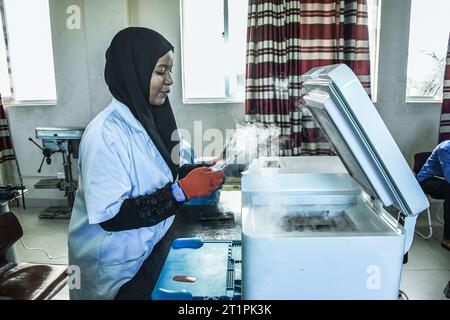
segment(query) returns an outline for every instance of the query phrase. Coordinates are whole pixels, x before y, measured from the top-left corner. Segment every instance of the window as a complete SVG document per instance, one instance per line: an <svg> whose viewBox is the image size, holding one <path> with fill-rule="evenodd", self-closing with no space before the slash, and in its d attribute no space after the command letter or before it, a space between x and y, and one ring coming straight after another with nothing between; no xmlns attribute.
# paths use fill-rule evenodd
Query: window
<svg viewBox="0 0 450 320"><path fill-rule="evenodd" d="M244 102L245 82L246 35L248 2L243 0L182 0L181 4L182 16L183 96L184 103L221 102Z"/></svg>
<svg viewBox="0 0 450 320"><path fill-rule="evenodd" d="M3 8L0 22L6 27L7 42L2 35L0 39L0 57L1 61L0 76L1 84L0 89L6 104L25 104L54 103L56 99L56 94L52 42L48 0L3 0ZM11 74L8 73L7 55L9 57ZM9 88L13 89L12 93Z"/></svg>
<svg viewBox="0 0 450 320"><path fill-rule="evenodd" d="M7 56L5 44L4 34L0 29L0 94L1 94L3 98L12 96L11 95L10 78L8 70L7 60ZM0 27L3 26L3 21L1 13L0 16Z"/></svg>
<svg viewBox="0 0 450 320"><path fill-rule="evenodd" d="M450 29L450 20L448 16L450 11L450 1L446 0L413 0L411 8L410 32L408 62L406 97L408 102L430 102L434 101L438 102L442 102L444 73L446 61L447 47Z"/></svg>
<svg viewBox="0 0 450 320"><path fill-rule="evenodd" d="M245 95L245 70L248 0L181 0L182 38L183 99L184 103L243 102ZM371 70L372 97L376 97L379 31L379 14L381 0L367 0Z"/></svg>

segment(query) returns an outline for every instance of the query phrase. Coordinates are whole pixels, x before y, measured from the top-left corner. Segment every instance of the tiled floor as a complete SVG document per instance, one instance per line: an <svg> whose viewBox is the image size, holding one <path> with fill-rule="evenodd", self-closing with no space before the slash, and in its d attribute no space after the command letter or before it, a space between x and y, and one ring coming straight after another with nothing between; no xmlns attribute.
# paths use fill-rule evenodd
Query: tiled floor
<svg viewBox="0 0 450 320"><path fill-rule="evenodd" d="M412 247L409 252L409 260L404 269L401 284L401 288L411 300L422 299L446 299L443 290L450 279L450 252L440 246L440 241L442 237L443 225L434 220L435 216L433 212L433 236L430 240L424 240L416 234ZM41 251L31 251L24 248L20 242L16 242L16 250L20 261L29 262L67 264L67 238L68 220L40 220L37 215L41 209L28 208L24 210L20 208L12 208L18 216L24 230L23 240L28 247L36 247L45 248L49 255L57 259L50 259ZM64 288L54 299L69 299L67 288ZM426 218L423 214L418 221L418 229L426 224ZM439 203L432 203L434 213Z"/></svg>
<svg viewBox="0 0 450 320"><path fill-rule="evenodd" d="M22 226L24 234L22 238L25 245L29 248L42 248L46 250L50 257L55 259L48 258L46 254L39 250L26 250L20 241L16 242L15 247L19 261L24 262L62 264L67 265L68 261L67 254L67 233L69 220L42 220L37 217L42 208L28 208L24 210L21 208L11 208L17 215ZM60 293L55 296L54 299L65 300L69 300L69 293L67 285Z"/></svg>
<svg viewBox="0 0 450 320"><path fill-rule="evenodd" d="M446 299L443 290L450 279L450 251L443 248L440 244L443 233L443 225L435 219L438 211L442 218L442 202L438 201L432 200L431 205L433 232L432 238L426 240L416 234L414 238L413 244L409 252L409 259L404 268L401 284L401 288L408 296L412 300ZM428 233L426 213L422 213L417 222L416 226L416 230L420 230L423 234Z"/></svg>

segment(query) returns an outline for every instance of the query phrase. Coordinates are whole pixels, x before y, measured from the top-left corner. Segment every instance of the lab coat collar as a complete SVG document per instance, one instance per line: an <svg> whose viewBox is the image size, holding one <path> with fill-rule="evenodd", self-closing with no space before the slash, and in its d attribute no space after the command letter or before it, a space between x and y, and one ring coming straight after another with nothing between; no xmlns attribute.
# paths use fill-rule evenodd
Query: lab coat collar
<svg viewBox="0 0 450 320"><path fill-rule="evenodd" d="M112 104L114 109L120 116L130 127L136 131L141 132L146 132L144 127L142 125L134 116L128 107L124 104L115 98L112 99Z"/></svg>

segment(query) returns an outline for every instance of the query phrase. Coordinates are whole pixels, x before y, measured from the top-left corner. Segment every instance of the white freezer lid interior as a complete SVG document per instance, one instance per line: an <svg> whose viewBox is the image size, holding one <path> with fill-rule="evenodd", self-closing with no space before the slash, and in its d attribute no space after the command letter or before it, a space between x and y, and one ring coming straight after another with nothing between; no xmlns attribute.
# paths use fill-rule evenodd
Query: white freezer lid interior
<svg viewBox="0 0 450 320"><path fill-rule="evenodd" d="M314 68L303 76L304 86L307 92L304 98L305 103L335 148L345 166L354 179L372 196L381 200L385 206L394 205L406 215L415 216L430 206L425 196L412 172L366 92L352 70L345 65L341 64L320 68Z"/></svg>

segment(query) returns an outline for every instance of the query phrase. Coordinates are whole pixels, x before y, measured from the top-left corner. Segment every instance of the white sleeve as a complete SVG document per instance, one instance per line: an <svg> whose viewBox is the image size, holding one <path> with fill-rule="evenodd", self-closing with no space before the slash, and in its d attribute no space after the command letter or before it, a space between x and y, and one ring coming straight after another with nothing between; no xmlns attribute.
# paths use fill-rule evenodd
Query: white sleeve
<svg viewBox="0 0 450 320"><path fill-rule="evenodd" d="M80 183L83 190L89 222L91 224L97 224L108 220L115 216L119 211L123 201L130 197L132 185L130 177L131 164L127 149L123 142L113 136L100 131L92 132L92 133L84 139L81 147L81 179Z"/></svg>

